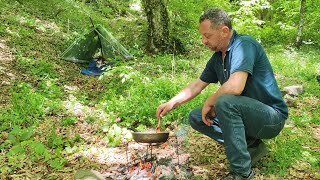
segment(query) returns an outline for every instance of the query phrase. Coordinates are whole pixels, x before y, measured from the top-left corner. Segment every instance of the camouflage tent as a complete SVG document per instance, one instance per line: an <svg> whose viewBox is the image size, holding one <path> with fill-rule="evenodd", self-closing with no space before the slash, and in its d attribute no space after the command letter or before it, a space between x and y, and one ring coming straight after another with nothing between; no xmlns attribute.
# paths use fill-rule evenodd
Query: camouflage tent
<svg viewBox="0 0 320 180"><path fill-rule="evenodd" d="M78 63L87 63L91 61L94 57L93 56L101 49L101 55L104 59L108 59L113 58L117 56L121 56L126 59L134 58L105 28L100 25L97 25L91 29L83 35L75 40L66 50L62 53L61 58L67 61Z"/></svg>

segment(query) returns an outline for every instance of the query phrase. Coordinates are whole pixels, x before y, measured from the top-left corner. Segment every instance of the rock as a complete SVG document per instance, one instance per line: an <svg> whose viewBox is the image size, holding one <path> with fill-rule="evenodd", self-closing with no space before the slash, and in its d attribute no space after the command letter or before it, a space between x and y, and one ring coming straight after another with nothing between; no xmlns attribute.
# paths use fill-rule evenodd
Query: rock
<svg viewBox="0 0 320 180"><path fill-rule="evenodd" d="M74 113L77 117L84 117L85 115L83 111L81 110L83 109L76 109L75 108Z"/></svg>
<svg viewBox="0 0 320 180"><path fill-rule="evenodd" d="M92 170L78 170L75 174L75 180L103 180L105 179L99 172Z"/></svg>
<svg viewBox="0 0 320 180"><path fill-rule="evenodd" d="M302 94L304 90L303 87L304 86L298 85L293 85L295 86L290 86L284 87L283 91L284 91L285 94L292 95L296 96Z"/></svg>

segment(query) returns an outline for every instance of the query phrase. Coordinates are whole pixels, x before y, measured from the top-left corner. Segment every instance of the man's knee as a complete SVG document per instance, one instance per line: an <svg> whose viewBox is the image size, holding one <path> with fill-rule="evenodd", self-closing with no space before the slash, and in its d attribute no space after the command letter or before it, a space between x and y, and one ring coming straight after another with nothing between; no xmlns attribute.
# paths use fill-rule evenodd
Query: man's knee
<svg viewBox="0 0 320 180"><path fill-rule="evenodd" d="M194 109L189 113L189 117L188 119L190 124L192 124L200 120L198 119L201 119L201 108L196 108L198 109Z"/></svg>
<svg viewBox="0 0 320 180"><path fill-rule="evenodd" d="M228 108L228 106L229 106L236 101L236 97L237 96L233 95L225 94L227 95L223 95L219 96L215 104L215 110L218 111L222 109Z"/></svg>

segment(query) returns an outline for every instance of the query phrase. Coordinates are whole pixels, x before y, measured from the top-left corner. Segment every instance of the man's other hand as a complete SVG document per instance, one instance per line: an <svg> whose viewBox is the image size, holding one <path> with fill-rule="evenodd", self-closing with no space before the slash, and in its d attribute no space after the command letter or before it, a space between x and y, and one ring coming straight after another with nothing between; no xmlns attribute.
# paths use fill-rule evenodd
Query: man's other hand
<svg viewBox="0 0 320 180"><path fill-rule="evenodd" d="M213 106L209 105L208 105L205 103L202 109L202 121L208 126L209 126L213 125L213 121L212 118L215 117L215 114L213 110Z"/></svg>

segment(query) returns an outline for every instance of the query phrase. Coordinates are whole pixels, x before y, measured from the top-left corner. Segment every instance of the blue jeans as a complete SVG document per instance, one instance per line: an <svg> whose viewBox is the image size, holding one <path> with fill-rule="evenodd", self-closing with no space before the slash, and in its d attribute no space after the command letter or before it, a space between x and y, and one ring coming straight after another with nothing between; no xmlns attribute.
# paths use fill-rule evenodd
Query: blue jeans
<svg viewBox="0 0 320 180"><path fill-rule="evenodd" d="M230 170L231 172L245 176L249 175L251 168L251 158L249 153L247 147L254 143L257 139L270 139L278 135L283 128L285 121L287 117L277 111L271 107L256 100L245 96L223 95L218 98L215 107L216 117L212 118L215 123L211 126L207 126L202 122L201 113L201 108L195 109L189 113L189 120L191 127L224 145L226 154L230 164Z"/></svg>

